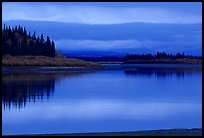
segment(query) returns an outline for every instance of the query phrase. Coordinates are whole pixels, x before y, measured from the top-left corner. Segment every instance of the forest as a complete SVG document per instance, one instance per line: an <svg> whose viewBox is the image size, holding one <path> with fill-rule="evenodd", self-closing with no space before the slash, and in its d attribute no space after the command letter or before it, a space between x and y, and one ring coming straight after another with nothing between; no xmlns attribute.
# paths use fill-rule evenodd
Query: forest
<svg viewBox="0 0 204 138"><path fill-rule="evenodd" d="M127 54L124 56L97 56L93 57L85 56L86 57L80 56L73 56L73 58L81 59L86 61L97 62L124 62L139 61L143 61L145 62L150 61L154 61L169 60L174 61L179 59L183 59L194 60L192 59L200 60L203 58L199 56L187 55L183 53L171 54L170 54L163 52L158 52L154 54ZM70 56L68 55L64 55L68 57Z"/></svg>
<svg viewBox="0 0 204 138"><path fill-rule="evenodd" d="M52 41L51 41L49 36L48 35L45 41L44 37L42 33L41 36L36 36L36 35L35 31L31 36L31 32L27 33L26 29L22 27L19 24L18 28L16 25L14 28L9 27L4 24L4 28L2 30L2 56L6 55L17 56L23 56L27 55L38 56L42 56L55 57L55 43Z"/></svg>
<svg viewBox="0 0 204 138"><path fill-rule="evenodd" d="M172 54L168 54L164 52L157 52L157 53L153 55L151 54L126 54L128 55L124 56L124 60L126 61L131 60L153 60L166 59L170 59L174 60L184 58L193 59L197 59L201 58L201 57L189 55L185 55L184 53L178 53L174 55Z"/></svg>

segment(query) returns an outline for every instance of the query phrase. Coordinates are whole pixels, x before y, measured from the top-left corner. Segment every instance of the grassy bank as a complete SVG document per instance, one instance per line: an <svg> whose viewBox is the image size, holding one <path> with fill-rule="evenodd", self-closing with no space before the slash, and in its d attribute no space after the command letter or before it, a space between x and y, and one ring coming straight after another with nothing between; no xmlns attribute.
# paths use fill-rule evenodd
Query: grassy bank
<svg viewBox="0 0 204 138"><path fill-rule="evenodd" d="M53 58L52 57L40 56L11 56L7 55L2 57L2 66L5 67L100 67L100 64L95 63L91 62L87 62L82 60L71 58L66 58L62 56L57 56Z"/></svg>

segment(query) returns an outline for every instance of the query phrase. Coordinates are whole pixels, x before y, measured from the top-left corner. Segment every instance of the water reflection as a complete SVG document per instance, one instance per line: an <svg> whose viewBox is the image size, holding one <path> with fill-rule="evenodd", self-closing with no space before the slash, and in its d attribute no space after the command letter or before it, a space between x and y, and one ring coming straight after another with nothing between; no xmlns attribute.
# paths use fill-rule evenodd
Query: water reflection
<svg viewBox="0 0 204 138"><path fill-rule="evenodd" d="M104 99L82 99L79 101L70 99L65 101L59 101L57 104L53 103L45 104L43 109L39 107L33 106L24 110L27 112L26 115L22 112L20 112L14 117L18 117L18 120L12 120L12 114L7 114L6 118L10 118L10 120L6 120L7 122L34 119L52 120L57 120L60 118L66 120L72 120L77 119L75 120L92 119L103 119L107 118L118 119L122 119L126 118L131 119L148 119L152 118L156 119L161 119L162 117L175 116L182 115L186 113L191 114L192 112L201 113L202 103L173 102L139 102L122 100ZM43 112L42 116L37 116L42 113Z"/></svg>
<svg viewBox="0 0 204 138"><path fill-rule="evenodd" d="M138 76L147 76L152 77L150 76L155 76L159 78L164 78L168 76L175 76L180 78L181 77L186 77L184 76L189 74L196 73L201 73L202 68L200 67L202 66L194 66L188 65L190 66L174 66L169 68L169 66L152 66L154 67L146 66L141 66L131 67L125 66L123 67L124 71L124 73L128 76L133 76L131 75Z"/></svg>
<svg viewBox="0 0 204 138"><path fill-rule="evenodd" d="M109 131L131 131L151 129L178 128L193 128L197 127L202 128L202 88L201 67L193 67L189 66L181 67L156 67L146 65L144 66L138 65L133 67L116 68L111 70L79 71L59 71L53 70L35 73L31 71L26 73L22 71L21 73L3 73L2 80L2 107L5 107L2 111L2 131L3 135L30 134L69 133Z"/></svg>
<svg viewBox="0 0 204 138"><path fill-rule="evenodd" d="M62 71L54 72L41 72L13 73L3 73L2 80L2 104L4 109L13 107L21 109L19 108L25 107L26 103L29 102L43 101L43 99L47 99L54 94L56 81L60 81L68 77L73 77L80 76L83 74L91 73L95 73L98 71L92 71L94 70L88 71L77 71L70 71L66 72ZM122 66L121 71L125 73L128 76L144 76L162 78L166 78L167 76L171 76L175 75L180 78L181 77L185 77L185 75L195 73L201 73L201 66L173 66L155 65L157 66L149 65L136 65L132 66L128 65L129 66ZM112 95L114 93L113 89L120 86L114 87L114 81L110 91L107 83L109 78L105 78L100 81L101 77L99 72L97 75L93 77L96 81L92 81L90 85L87 81L79 80L79 84L83 82L87 84L83 88L90 91L89 94L101 96L108 95L111 91ZM133 89L136 89L136 87L131 87L131 82L128 83L128 79L126 84L124 81L121 85L129 85L129 87L122 87L121 90L125 91ZM84 93L79 89L72 87L76 89L71 89L72 93L68 96L72 95L83 95ZM119 89L115 89L117 94L116 96L126 97L128 95L124 95ZM90 88L94 85L99 87L92 87L96 89L92 92ZM103 86L104 91L97 94ZM112 71L111 77L115 77ZM98 80L98 81L95 85L95 82ZM86 77L89 78L91 77ZM120 79L122 78L117 78Z"/></svg>
<svg viewBox="0 0 204 138"><path fill-rule="evenodd" d="M13 107L21 109L19 108L25 107L27 101L28 102L36 102L36 100L44 101L42 100L45 99L49 99L49 97L53 95L55 90L55 82L61 80L66 77L70 77L74 76L75 77L79 75L81 75L85 73L92 73L90 72L75 72L61 73L57 72L59 73L4 73L2 76L2 101L4 109Z"/></svg>

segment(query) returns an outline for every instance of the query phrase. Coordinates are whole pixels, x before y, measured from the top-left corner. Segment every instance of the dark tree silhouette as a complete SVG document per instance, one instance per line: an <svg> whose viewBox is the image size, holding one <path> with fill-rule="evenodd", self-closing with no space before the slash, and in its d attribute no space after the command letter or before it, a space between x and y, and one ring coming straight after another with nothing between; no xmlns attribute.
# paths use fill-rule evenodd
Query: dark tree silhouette
<svg viewBox="0 0 204 138"><path fill-rule="evenodd" d="M52 40L51 51L51 57L54 57L55 55L55 44Z"/></svg>
<svg viewBox="0 0 204 138"><path fill-rule="evenodd" d="M124 58L125 61L138 60L150 60L165 59L174 59L172 60L183 58L194 59L192 58L197 59L201 58L201 57L186 55L184 53L180 54L182 53L177 53L176 55L168 54L164 52L157 52L155 55L147 54L146 55L142 54L143 55L137 54L127 54Z"/></svg>
<svg viewBox="0 0 204 138"><path fill-rule="evenodd" d="M31 38L31 34L29 31L28 35L26 29L20 26L15 26L15 28L7 27L4 23L4 27L2 30L2 45L3 43L2 50L2 56L6 55L19 56L31 55L36 56L40 55L44 56L55 57L55 46L54 41L51 45L51 41L49 37L50 36L47 36L47 40L45 42L44 37L42 33L40 38L38 35L37 37L35 31Z"/></svg>

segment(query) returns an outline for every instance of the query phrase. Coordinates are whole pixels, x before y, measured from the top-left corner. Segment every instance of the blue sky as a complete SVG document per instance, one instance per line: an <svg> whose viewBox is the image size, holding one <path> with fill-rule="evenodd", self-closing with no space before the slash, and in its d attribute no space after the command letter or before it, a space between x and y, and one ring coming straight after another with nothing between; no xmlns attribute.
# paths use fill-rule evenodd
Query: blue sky
<svg viewBox="0 0 204 138"><path fill-rule="evenodd" d="M25 27L31 32L36 31L50 36L56 43L56 48L59 50L67 50L71 52L92 51L115 52L125 53L127 52L150 53L158 51L171 53L184 52L188 54L198 55L202 55L202 2L36 2L2 2L2 20L9 25L9 21L16 20L48 21L62 22L67 23L77 23L88 24L85 26L69 25L68 26L57 23L52 25L50 23L34 22L29 25L24 21L16 22L15 26L20 24L19 23ZM130 23L137 23L135 22L145 23L145 27L139 27L136 25L127 25L117 28L117 24ZM159 24L155 29L154 24ZM105 25L114 25L108 27Z"/></svg>
<svg viewBox="0 0 204 138"><path fill-rule="evenodd" d="M157 23L202 23L202 2L64 2L48 2L44 3L38 2L39 3L33 2L14 2L10 3L3 2L3 20L14 20L18 19L29 20L50 21L71 22L76 22L92 24L110 24L121 23L134 22Z"/></svg>

